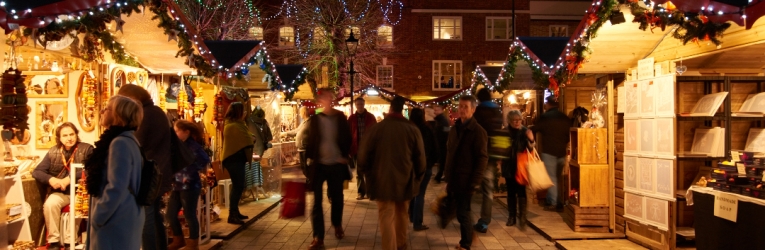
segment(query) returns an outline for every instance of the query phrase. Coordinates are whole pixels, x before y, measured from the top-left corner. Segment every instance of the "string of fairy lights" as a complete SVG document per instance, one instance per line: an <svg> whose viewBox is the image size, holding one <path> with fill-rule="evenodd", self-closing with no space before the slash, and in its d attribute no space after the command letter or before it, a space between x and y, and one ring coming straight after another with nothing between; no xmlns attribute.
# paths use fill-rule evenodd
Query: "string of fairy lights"
<svg viewBox="0 0 765 250"><path fill-rule="evenodd" d="M353 17L346 1L345 0L341 0L344 12L349 16L357 21L359 21L363 19L374 1L380 6L380 10L383 14L384 21L387 23L395 26L399 24L402 19L404 5L401 0L385 0L385 3L381 2L384 0L367 0L365 9L360 13L358 17ZM299 12L297 5L297 0L285 0L280 6L278 11L273 15L263 18L264 20L269 21L280 17L284 14L289 18L291 18ZM398 14L395 20L390 16L394 14L396 7L398 10ZM318 12L318 7L313 10Z"/></svg>

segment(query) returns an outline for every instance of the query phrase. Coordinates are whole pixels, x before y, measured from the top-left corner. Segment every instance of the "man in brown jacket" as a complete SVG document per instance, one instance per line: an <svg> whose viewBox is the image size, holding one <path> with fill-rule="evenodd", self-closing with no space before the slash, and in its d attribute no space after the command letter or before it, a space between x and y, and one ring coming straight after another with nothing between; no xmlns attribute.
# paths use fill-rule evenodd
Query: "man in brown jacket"
<svg viewBox="0 0 765 250"><path fill-rule="evenodd" d="M402 114L404 99L396 96L391 103L389 112L385 119L368 130L362 140L358 155L359 172L367 176L369 198L376 201L378 206L379 222L382 238L383 250L406 249L408 240L407 231L409 222L408 213L409 201L418 194L420 185L426 169L426 160L422 136L416 126L405 118Z"/></svg>
<svg viewBox="0 0 765 250"><path fill-rule="evenodd" d="M460 223L461 239L456 249L469 249L472 244L473 232L473 221L470 211L470 205L473 192L482 180L488 159L487 146L488 137L486 132L473 117L477 104L475 97L471 96L462 96L459 101L458 111L460 118L452 128L449 134L447 146L447 155L445 173L447 181L447 192L449 197L454 197L457 211L457 219Z"/></svg>

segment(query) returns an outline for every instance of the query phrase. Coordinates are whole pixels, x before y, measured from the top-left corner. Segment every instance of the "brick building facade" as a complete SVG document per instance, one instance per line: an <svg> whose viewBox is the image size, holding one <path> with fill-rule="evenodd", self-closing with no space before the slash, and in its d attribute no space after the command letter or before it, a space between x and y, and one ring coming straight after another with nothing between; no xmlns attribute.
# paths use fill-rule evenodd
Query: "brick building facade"
<svg viewBox="0 0 765 250"><path fill-rule="evenodd" d="M374 76L370 79L387 79L387 85L392 78L392 90L399 94L409 97L437 97L470 85L472 73L476 66L497 63L501 64L506 58L513 37L511 1L503 0L466 1L449 0L444 1L402 0L404 7L400 23L392 26L393 43ZM515 36L549 36L557 31L557 35L570 36L584 14L584 9L590 2L574 1L543 1L515 0ZM279 28L284 26L284 21L280 19L264 22L264 39L270 48L279 47ZM272 53L272 59L277 63L285 63L278 53ZM581 6L582 14L576 14L576 10L571 10L572 6ZM280 6L281 1L271 0L270 6ZM356 83L356 86L365 85L369 82Z"/></svg>

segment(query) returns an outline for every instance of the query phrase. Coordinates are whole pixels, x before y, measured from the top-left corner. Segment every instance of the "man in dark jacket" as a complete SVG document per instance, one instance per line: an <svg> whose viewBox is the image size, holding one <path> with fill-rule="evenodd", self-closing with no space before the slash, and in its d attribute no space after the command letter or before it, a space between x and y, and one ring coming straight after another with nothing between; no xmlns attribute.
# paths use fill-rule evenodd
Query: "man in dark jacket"
<svg viewBox="0 0 765 250"><path fill-rule="evenodd" d="M162 174L162 179L160 193L163 194L172 190L173 177L174 175L171 164L171 133L174 133L164 111L160 108L155 106L148 91L137 85L127 84L121 87L117 94L128 97L142 104L143 108L143 120L136 132L135 135L147 159L152 159ZM167 249L168 244L164 222L164 218L160 211L162 205L162 196L160 195L151 207L145 207L145 221L142 240L142 250Z"/></svg>
<svg viewBox="0 0 765 250"><path fill-rule="evenodd" d="M362 98L358 98L354 101L356 112L347 119L351 129L352 140L351 155L351 161L352 167L356 167L357 162L356 158L360 142L362 141L363 136L368 129L377 123L375 117L365 109L365 100ZM357 183L358 193L357 200L362 200L367 194L367 183L364 177L357 168Z"/></svg>
<svg viewBox="0 0 765 250"><path fill-rule="evenodd" d="M488 138L486 132L473 118L477 102L473 96L461 96L459 102L459 112L460 118L449 133L448 146L448 154L445 173L447 182L447 194L455 199L458 220L460 224L461 239L457 249L470 249L473 237L472 218L470 211L470 205L473 192L482 180L488 159L487 146Z"/></svg>
<svg viewBox="0 0 765 250"><path fill-rule="evenodd" d="M341 239L345 236L342 226L343 203L343 181L351 179L351 174L348 168L348 158L352 139L345 115L340 111L333 108L334 94L331 89L321 89L317 95L317 103L323 108L323 112L310 119L306 148L306 156L310 161L308 173L314 196L314 203L311 215L314 239L308 249L320 249L324 247L325 226L322 206L323 194L323 182L327 182L328 192L331 199L331 221L334 228L336 238Z"/></svg>
<svg viewBox="0 0 765 250"><path fill-rule="evenodd" d="M438 144L439 152L439 156L438 160L439 168L437 173L434 178L437 183L441 182L443 177L446 160L447 144L448 136L450 129L450 124L449 120L444 113L444 106L440 105L435 105L433 108L435 116L434 120L435 124L434 128Z"/></svg>
<svg viewBox="0 0 765 250"><path fill-rule="evenodd" d="M531 128L533 132L541 134L541 158L554 185L548 189L546 201L547 205L545 209L549 211L563 211L563 201L560 189L561 188L560 181L564 165L566 161L567 148L569 140L569 132L572 122L563 112L559 111L557 98L550 96L546 100L545 107L546 111Z"/></svg>
<svg viewBox="0 0 765 250"><path fill-rule="evenodd" d="M477 96L479 103L474 114L474 118L478 123L487 133L489 140L498 135L502 128L503 121L502 112L499 105L495 103L491 100L491 93L488 88L483 88L478 91ZM495 178L498 172L497 165L500 159L495 156L490 155L481 185L482 199L481 216L474 228L477 232L486 233L492 217L493 193L495 185ZM487 149L490 148L489 141L487 141Z"/></svg>
<svg viewBox="0 0 765 250"><path fill-rule="evenodd" d="M370 199L377 201L380 230L382 237L383 249L405 249L408 241L407 229L409 224L408 213L409 201L419 193L419 186L425 172L426 164L426 157L422 138L419 129L402 115L403 106L405 102L402 97L395 97L391 103L389 112L385 119L375 126L369 129L362 142L362 146L359 151L359 171L367 176Z"/></svg>

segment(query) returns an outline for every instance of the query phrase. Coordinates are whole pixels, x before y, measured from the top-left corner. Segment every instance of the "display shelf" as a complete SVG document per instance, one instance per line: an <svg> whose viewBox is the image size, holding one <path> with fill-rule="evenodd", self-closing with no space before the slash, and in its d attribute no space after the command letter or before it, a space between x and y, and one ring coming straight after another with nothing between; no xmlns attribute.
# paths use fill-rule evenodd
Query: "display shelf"
<svg viewBox="0 0 765 250"><path fill-rule="evenodd" d="M706 156L692 155L686 156L688 155L677 155L677 159L679 160L692 161L717 161L724 160L727 158L725 157L714 157Z"/></svg>
<svg viewBox="0 0 765 250"><path fill-rule="evenodd" d="M8 242L27 241L33 241L32 237L30 224L28 219L32 211L26 201L21 177L27 172L29 167L33 164L31 160L18 161L4 162L3 165L13 165L18 166L18 170L15 175L4 177L5 190L2 191L6 192L5 199L5 204L0 204L4 207L7 204L21 204L22 208L21 217L7 222L6 232L0 232L1 233L7 233L7 238Z"/></svg>

